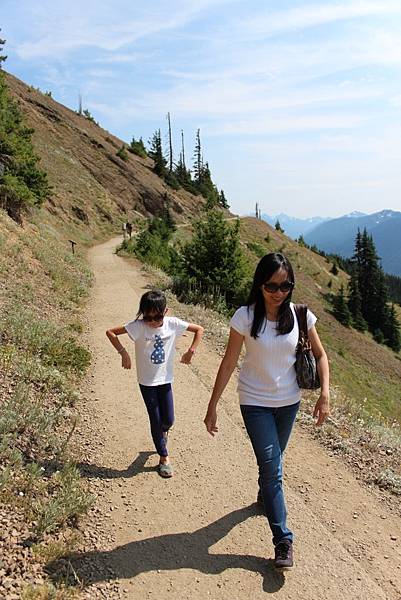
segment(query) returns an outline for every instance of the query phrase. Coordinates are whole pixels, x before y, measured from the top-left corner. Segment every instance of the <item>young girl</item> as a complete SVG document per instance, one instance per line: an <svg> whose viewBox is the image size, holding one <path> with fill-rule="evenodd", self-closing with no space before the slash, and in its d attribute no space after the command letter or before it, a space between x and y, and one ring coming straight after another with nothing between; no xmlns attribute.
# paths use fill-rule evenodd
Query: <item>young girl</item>
<svg viewBox="0 0 401 600"><path fill-rule="evenodd" d="M245 346L245 354L239 377L238 389L242 416L255 453L259 469L259 481L258 503L263 505L272 532L275 549L274 565L279 569L291 568L293 564L293 534L286 524L287 515L282 486L282 456L288 442L300 403L300 392L294 367L299 330L291 295L295 284L293 270L289 261L282 254L272 253L262 258L256 269L247 305L240 307L232 317L230 334L225 354L220 366L204 422L209 433L213 436L217 431L217 403L230 378L238 360L243 343ZM315 328L316 317L308 310L307 316L308 334L321 382L321 392L312 415L317 419L317 425L321 425L329 414L329 369L327 357Z"/></svg>
<svg viewBox="0 0 401 600"><path fill-rule="evenodd" d="M182 363L189 364L203 335L203 326L187 322L175 317L166 317L166 296L159 290L153 290L145 293L141 298L138 312L135 320L128 322L125 326L120 326L107 330L106 334L115 349L120 353L122 361L122 368L131 369L131 360L128 353L119 340L119 336L127 333L135 343L135 352L137 375L140 389L148 412L152 437L156 450L160 457L158 471L161 477L171 477L174 473L169 459L167 447L168 432L174 421L174 410L172 389L175 340L186 330L195 334L191 345L181 358Z"/></svg>

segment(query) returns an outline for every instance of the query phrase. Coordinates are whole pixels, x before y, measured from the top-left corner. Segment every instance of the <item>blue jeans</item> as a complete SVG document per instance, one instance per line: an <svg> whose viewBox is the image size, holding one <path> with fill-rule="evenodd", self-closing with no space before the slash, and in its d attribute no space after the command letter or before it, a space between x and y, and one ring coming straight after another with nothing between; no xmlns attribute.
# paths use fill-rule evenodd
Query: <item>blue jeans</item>
<svg viewBox="0 0 401 600"><path fill-rule="evenodd" d="M275 408L246 405L241 405L241 411L248 434L252 444L259 468L259 485L263 500L266 514L273 536L273 545L285 539L293 541L293 533L286 527L286 519L287 515L282 484L282 456L288 442L299 407L299 402L293 405Z"/></svg>
<svg viewBox="0 0 401 600"><path fill-rule="evenodd" d="M168 453L165 436L163 434L167 432L174 423L174 412L173 397L171 383L154 386L147 386L140 384L139 385L147 410L149 418L152 437L157 452L160 456L167 457Z"/></svg>

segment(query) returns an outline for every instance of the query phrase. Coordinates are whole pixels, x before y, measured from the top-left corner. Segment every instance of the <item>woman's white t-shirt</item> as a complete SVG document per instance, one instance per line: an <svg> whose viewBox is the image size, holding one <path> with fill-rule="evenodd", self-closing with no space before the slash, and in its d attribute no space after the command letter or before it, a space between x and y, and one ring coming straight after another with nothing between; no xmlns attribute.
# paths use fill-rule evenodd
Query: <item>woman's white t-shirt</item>
<svg viewBox="0 0 401 600"><path fill-rule="evenodd" d="M294 316L294 327L288 334L277 335L276 322L266 320L256 340L250 334L254 313L253 307L242 306L235 313L230 322L230 326L244 337L245 349L245 354L240 371L237 391L240 399L240 404L271 407L280 407L294 404L300 400L300 389L296 381L295 364L295 353L299 335L299 329L293 303L289 303ZM316 322L316 317L308 308L307 315L307 321L308 331Z"/></svg>
<svg viewBox="0 0 401 600"><path fill-rule="evenodd" d="M174 317L164 317L163 323L160 327L154 328L150 327L141 319L131 321L124 326L129 336L135 343L135 353L137 376L139 383L146 386L154 386L173 382L173 376L174 357L175 349L175 341L188 327L189 323L178 318Z"/></svg>

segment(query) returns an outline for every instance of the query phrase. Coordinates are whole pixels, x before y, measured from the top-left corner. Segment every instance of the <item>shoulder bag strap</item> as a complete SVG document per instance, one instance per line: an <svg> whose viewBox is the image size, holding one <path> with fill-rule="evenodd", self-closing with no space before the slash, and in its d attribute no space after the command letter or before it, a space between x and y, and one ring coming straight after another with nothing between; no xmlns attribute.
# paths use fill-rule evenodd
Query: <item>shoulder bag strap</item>
<svg viewBox="0 0 401 600"><path fill-rule="evenodd" d="M298 322L299 330L299 341L302 337L306 342L308 339L307 316L307 304L295 304L294 307Z"/></svg>

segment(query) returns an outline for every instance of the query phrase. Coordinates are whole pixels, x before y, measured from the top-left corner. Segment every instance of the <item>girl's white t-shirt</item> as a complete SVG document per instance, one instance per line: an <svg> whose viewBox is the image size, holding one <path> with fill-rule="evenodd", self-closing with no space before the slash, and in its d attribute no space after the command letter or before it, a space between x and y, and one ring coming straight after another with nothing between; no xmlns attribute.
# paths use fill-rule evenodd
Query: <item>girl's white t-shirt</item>
<svg viewBox="0 0 401 600"><path fill-rule="evenodd" d="M240 404L270 407L280 407L294 404L300 400L300 389L297 383L294 365L296 357L295 353L299 335L299 329L293 303L289 303L294 316L294 327L288 334L277 335L276 322L266 320L256 340L250 334L254 313L253 307L242 306L235 313L230 322L230 326L244 337L245 349L245 354L240 371L237 390L239 394ZM307 315L307 322L308 330L314 326L317 318L308 308Z"/></svg>
<svg viewBox="0 0 401 600"><path fill-rule="evenodd" d="M141 319L131 321L124 326L129 336L135 343L135 353L137 377L139 383L146 386L154 386L173 382L173 376L174 359L175 347L175 341L188 327L189 323L178 318L174 317L164 317L163 323L160 327L154 328L150 327Z"/></svg>

